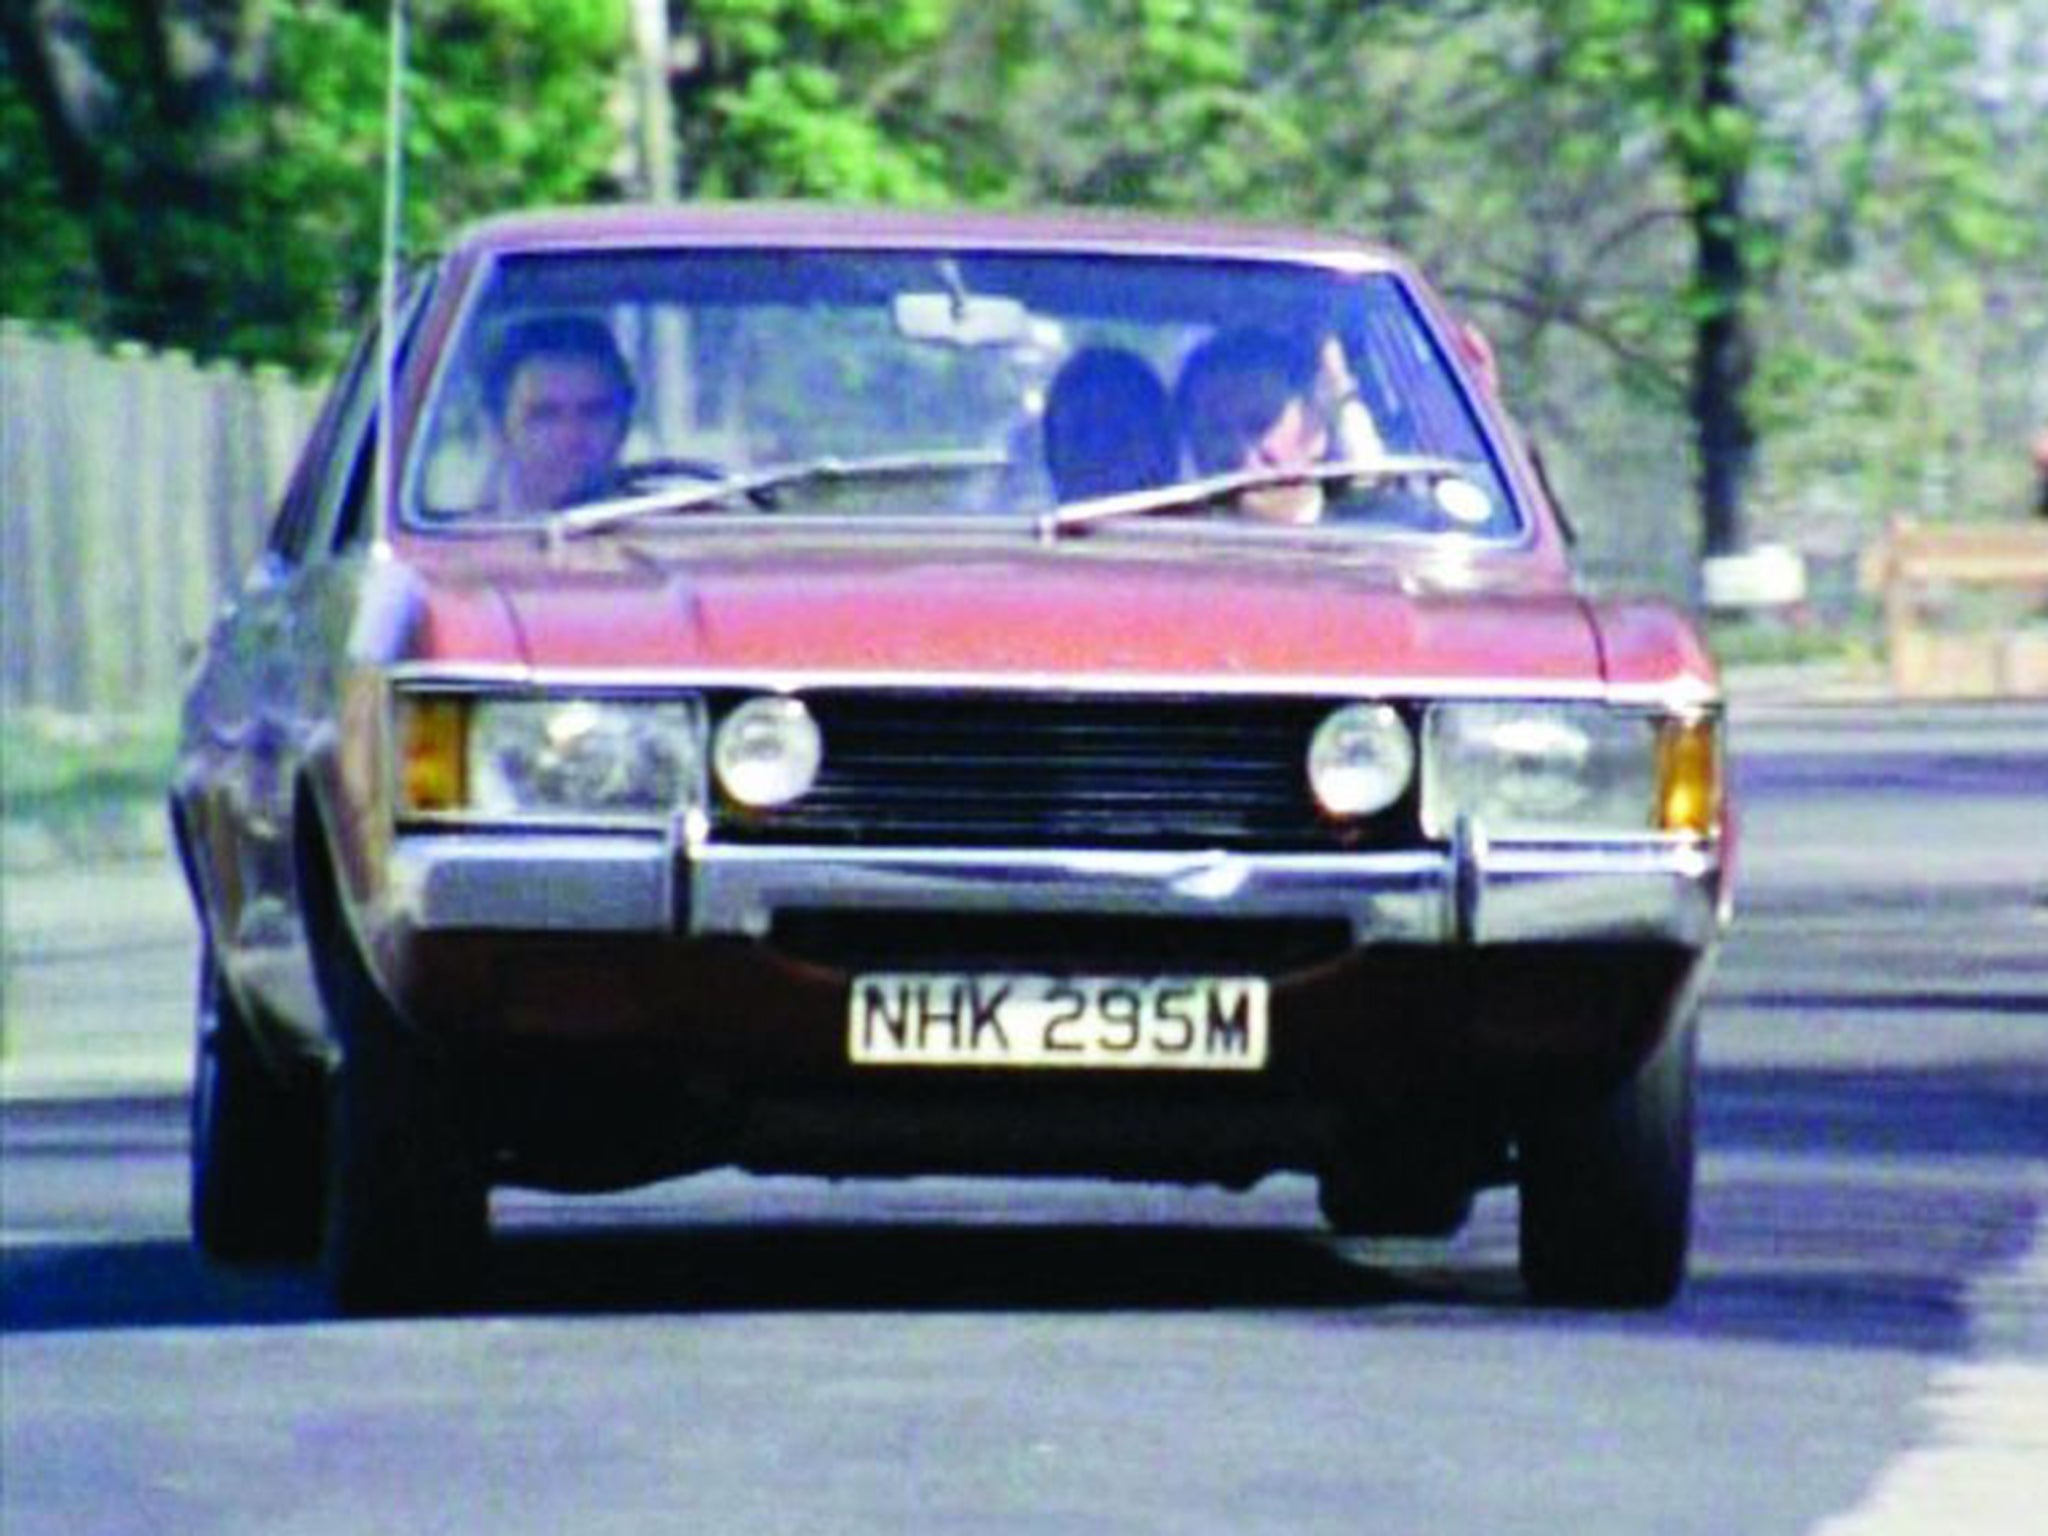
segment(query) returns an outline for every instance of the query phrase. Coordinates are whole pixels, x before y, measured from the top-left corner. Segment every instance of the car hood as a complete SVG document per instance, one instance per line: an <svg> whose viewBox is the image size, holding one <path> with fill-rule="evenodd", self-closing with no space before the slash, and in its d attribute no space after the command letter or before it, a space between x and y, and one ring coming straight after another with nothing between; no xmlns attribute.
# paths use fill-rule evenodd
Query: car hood
<svg viewBox="0 0 2048 1536"><path fill-rule="evenodd" d="M1265 551L1114 551L1079 542L995 550L818 547L660 559L633 548L559 552L551 559L428 573L422 659L522 664L537 671L675 671L785 682L969 677L1245 681L1337 679L1587 681L1602 675L1598 639L1584 604L1553 576L1463 563L1434 569L1409 561L1358 561L1324 551L1277 559Z"/></svg>

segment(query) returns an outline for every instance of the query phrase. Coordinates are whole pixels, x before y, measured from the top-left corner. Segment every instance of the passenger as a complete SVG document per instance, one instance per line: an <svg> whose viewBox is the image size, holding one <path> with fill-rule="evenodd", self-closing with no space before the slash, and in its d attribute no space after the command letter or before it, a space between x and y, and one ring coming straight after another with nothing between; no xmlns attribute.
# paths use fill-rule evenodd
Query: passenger
<svg viewBox="0 0 2048 1536"><path fill-rule="evenodd" d="M1061 503L1166 485L1176 479L1177 453L1170 403L1165 389L1149 365L1136 354L1123 348L1099 346L1080 349L1061 367L1049 386L1043 421L1044 455L1056 499Z"/></svg>
<svg viewBox="0 0 2048 1536"><path fill-rule="evenodd" d="M635 399L632 377L610 329L600 321L582 316L555 315L523 319L509 326L493 350L484 379L484 401L496 439L497 454L482 509L506 514L555 510L608 494L615 478Z"/></svg>
<svg viewBox="0 0 2048 1536"><path fill-rule="evenodd" d="M1357 391L1339 341L1332 336L1318 351L1266 330L1245 328L1220 331L1198 346L1184 364L1175 392L1176 412L1191 461L1203 476L1272 468L1307 467L1333 459L1369 459L1383 452L1379 435ZM1256 519L1291 524L1316 523L1322 516L1327 498L1322 484L1305 479L1241 493L1239 508Z"/></svg>

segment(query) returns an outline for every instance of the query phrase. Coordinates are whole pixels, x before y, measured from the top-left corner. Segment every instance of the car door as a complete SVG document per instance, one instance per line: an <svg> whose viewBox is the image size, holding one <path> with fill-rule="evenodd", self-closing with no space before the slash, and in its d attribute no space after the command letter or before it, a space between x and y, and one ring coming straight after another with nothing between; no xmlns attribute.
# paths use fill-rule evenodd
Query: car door
<svg viewBox="0 0 2048 1536"><path fill-rule="evenodd" d="M174 815L208 937L223 960L231 962L253 896L261 890L261 847L247 840L250 827L257 826L254 771L262 759L260 691L270 637L277 624L275 593L327 483L338 436L361 368L360 346L329 392L310 433L261 551L239 588L220 604L184 698L179 761L172 791Z"/></svg>
<svg viewBox="0 0 2048 1536"><path fill-rule="evenodd" d="M251 844L260 848L261 903L245 917L245 950L252 985L281 1016L304 1023L307 1036L325 1038L300 895L296 831L300 788L312 758L337 748L341 735L342 688L379 520L375 496L382 361L379 339L374 330L365 339L309 515L291 530L263 597L264 656L256 700L251 759ZM400 304L394 373L404 373L413 323L421 313L431 283L412 280Z"/></svg>
<svg viewBox="0 0 2048 1536"><path fill-rule="evenodd" d="M338 528L352 493L360 497L378 393L375 334L365 337L343 378L319 460L302 494L284 506L220 636L223 708L216 711L223 759L218 807L232 855L216 914L216 943L242 984L271 1014L313 1036L319 1029L319 1010L297 895L293 842L294 801L300 765L322 725L322 691L307 681L333 671L320 652L329 633L327 573Z"/></svg>

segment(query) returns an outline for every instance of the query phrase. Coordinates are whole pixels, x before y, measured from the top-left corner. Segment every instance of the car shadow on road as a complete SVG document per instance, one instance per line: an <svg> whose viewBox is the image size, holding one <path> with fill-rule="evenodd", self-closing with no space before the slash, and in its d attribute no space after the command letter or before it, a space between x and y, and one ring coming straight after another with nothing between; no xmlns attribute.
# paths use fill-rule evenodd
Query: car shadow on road
<svg viewBox="0 0 2048 1536"><path fill-rule="evenodd" d="M185 1241L168 1239L17 1247L0 1257L0 1335L125 1329L301 1325L329 1315L324 1293L310 1271L269 1267L230 1271L210 1265Z"/></svg>
<svg viewBox="0 0 2048 1536"><path fill-rule="evenodd" d="M1972 1272L2007 1255L2023 1223L1921 1221L1914 1202L1816 1187L1756 1189L1737 1183L1712 1186L1702 1201L1698 1266L1689 1287L1668 1310L1637 1313L1542 1311L1526 1302L1513 1266L1512 1203L1452 1244L1340 1241L1309 1230L1216 1230L1179 1226L732 1223L663 1223L519 1230L496 1239L486 1282L460 1315L508 1318L841 1314L904 1315L1229 1313L1313 1317L1320 1328L1543 1328L1941 1353L1961 1346L1968 1326L1960 1295ZM16 1249L0 1263L0 1333L19 1335L161 1328L257 1328L325 1323L332 1317L314 1274L295 1268L221 1270L176 1240ZM1872 1235L1852 1246L1785 1220L1820 1203L1834 1233L1864 1225ZM1888 1259L1869 1257L1897 1234L1914 1234Z"/></svg>
<svg viewBox="0 0 2048 1536"><path fill-rule="evenodd" d="M509 1311L530 1312L683 1308L701 1312L1143 1312L1384 1308L1410 1303L1501 1304L1518 1296L1512 1272L1395 1262L1306 1228L1215 1229L1176 1225L807 1223L697 1226L603 1234L534 1232L503 1238L497 1244L493 1302Z"/></svg>
<svg viewBox="0 0 2048 1536"><path fill-rule="evenodd" d="M1693 1280L1674 1307L1651 1314L1536 1312L1515 1276L1513 1198L1489 1194L1467 1232L1451 1242L1383 1244L1334 1239L1318 1228L1302 1181L1278 1195L1162 1197L1100 1185L1029 1197L1023 1216L981 1185L938 1205L797 1181L693 1180L612 1206L574 1201L519 1205L498 1230L487 1280L468 1312L516 1317L660 1314L1270 1312L1317 1313L1319 1326L1543 1326L1940 1353L1966 1341L1968 1286L2033 1241L2042 1185L2013 1175L2048 1151L2048 1083L2019 1065L1978 1063L1940 1068L1708 1066L1702 1080L1704 1150ZM316 1278L301 1269L227 1271L207 1265L176 1237L120 1239L25 1234L0 1251L0 1332L24 1333L155 1327L300 1325L328 1316ZM77 1137L57 1110L35 1145L104 1153L106 1136ZM166 1130L144 1152L160 1163L181 1152Z"/></svg>
<svg viewBox="0 0 2048 1536"><path fill-rule="evenodd" d="M487 1276L465 1314L538 1317L784 1313L1072 1313L1326 1310L1368 1312L1406 1305L1492 1308L1520 1303L1512 1267L1416 1259L1411 1244L1392 1260L1311 1231L1132 1225L1031 1225L781 1222L696 1224L671 1221L596 1227L583 1223L500 1234L494 1239ZM314 1273L294 1267L226 1269L210 1264L180 1240L17 1246L0 1260L0 1334L112 1329L302 1325L331 1315Z"/></svg>

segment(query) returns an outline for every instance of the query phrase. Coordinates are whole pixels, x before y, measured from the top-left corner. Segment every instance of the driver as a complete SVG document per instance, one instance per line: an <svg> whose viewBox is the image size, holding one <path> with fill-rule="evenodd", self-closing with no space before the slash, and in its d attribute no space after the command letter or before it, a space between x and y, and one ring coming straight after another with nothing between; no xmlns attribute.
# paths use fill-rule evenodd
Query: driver
<svg viewBox="0 0 2048 1536"><path fill-rule="evenodd" d="M1340 342L1332 336L1318 349L1265 330L1247 327L1222 330L1201 344L1185 361L1175 391L1175 405L1191 461L1201 475L1311 467L1330 459L1370 459L1383 452L1376 427L1360 399ZM1323 485L1306 477L1245 491L1236 498L1241 512L1255 519L1277 523L1312 524L1324 515L1326 497Z"/></svg>
<svg viewBox="0 0 2048 1536"><path fill-rule="evenodd" d="M507 327L492 352L483 381L484 401L495 435L496 457L482 505L489 512L518 513L554 510L608 494L630 423L635 394L632 378L612 333L602 321L582 316L557 315L523 319Z"/></svg>

